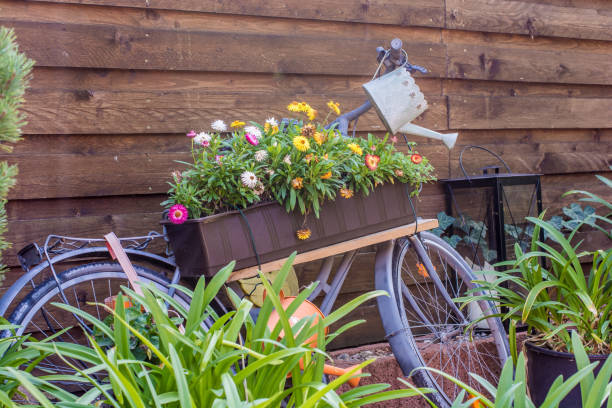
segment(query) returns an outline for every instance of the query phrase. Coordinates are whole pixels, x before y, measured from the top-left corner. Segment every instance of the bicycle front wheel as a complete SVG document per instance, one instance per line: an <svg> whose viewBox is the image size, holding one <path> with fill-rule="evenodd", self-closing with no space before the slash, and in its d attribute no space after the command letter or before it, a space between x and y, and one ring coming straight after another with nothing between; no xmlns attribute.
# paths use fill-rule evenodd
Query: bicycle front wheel
<svg viewBox="0 0 612 408"><path fill-rule="evenodd" d="M467 291L475 287L473 273L457 251L434 234L423 232L414 237L400 240L396 243L392 266L393 291L403 327L395 342L402 345L401 349L412 354L410 359L397 359L404 362L402 369L406 375L412 374L417 385L437 390L429 397L440 407L449 407L462 389L442 376L418 367L432 367L445 372L486 394L484 390L469 373L475 373L496 386L501 370L509 354L509 347L504 328L499 318L489 317L476 324L471 324L477 320L496 313L494 305L489 302L475 302L463 310L455 299L466 295Z"/></svg>

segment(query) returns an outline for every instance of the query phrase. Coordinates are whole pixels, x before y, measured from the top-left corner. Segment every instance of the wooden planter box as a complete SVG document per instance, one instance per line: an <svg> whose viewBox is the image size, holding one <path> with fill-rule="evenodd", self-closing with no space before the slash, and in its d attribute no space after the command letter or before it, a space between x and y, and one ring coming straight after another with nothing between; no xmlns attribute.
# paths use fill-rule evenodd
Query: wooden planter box
<svg viewBox="0 0 612 408"><path fill-rule="evenodd" d="M304 218L299 212L289 213L276 202L261 203L243 210L252 232L261 264L286 257L294 251L304 252L338 243L413 222L414 218L408 196L410 190L406 184L396 183L381 186L372 191L369 196L356 195L348 200L339 196L333 201L328 201L322 205L319 219L309 215L306 225L312 232L312 236L304 241L297 239L296 232L301 226ZM212 276L231 261L236 260L236 270L258 265L253 249L247 224L237 210L198 219L188 220L184 224L176 225L164 220L170 242L183 276Z"/></svg>

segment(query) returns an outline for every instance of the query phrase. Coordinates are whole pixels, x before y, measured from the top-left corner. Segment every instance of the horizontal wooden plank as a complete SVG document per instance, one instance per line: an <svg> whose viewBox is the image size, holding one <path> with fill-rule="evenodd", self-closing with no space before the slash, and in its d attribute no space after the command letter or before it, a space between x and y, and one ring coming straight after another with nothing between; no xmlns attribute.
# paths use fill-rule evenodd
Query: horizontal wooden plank
<svg viewBox="0 0 612 408"><path fill-rule="evenodd" d="M603 40L612 41L612 14L600 10L594 5L589 8L583 8L568 6L560 6L521 1L495 0L446 0L446 28L476 31L521 34L533 37L546 36Z"/></svg>
<svg viewBox="0 0 612 408"><path fill-rule="evenodd" d="M608 98L612 95L612 85L567 84L553 83L539 83L511 82L488 80L468 80L446 79L442 81L443 90L440 94L447 95L488 96L510 96L555 97ZM423 82L424 78L419 78L419 82Z"/></svg>
<svg viewBox="0 0 612 408"><path fill-rule="evenodd" d="M15 28L20 44L20 48L40 66L137 69L292 73L369 75L375 68L374 49L384 41L374 39L340 39L330 33L320 35L316 37L301 37L288 33L290 26L288 22L284 30L272 33L255 34L238 32L229 33L217 32L212 26L189 32L172 29L141 28L137 26L121 26L78 24L27 22L9 20L0 17L0 24ZM445 48L442 44L412 41L404 46L413 60L431 68L432 75L441 75L445 60ZM39 36L43 30L45 35Z"/></svg>
<svg viewBox="0 0 612 408"><path fill-rule="evenodd" d="M300 264L336 255L368 246L406 236L413 235L418 232L432 229L437 227L438 223L437 219L429 219L383 231L311 251L300 253L295 257L294 264ZM254 276L258 274L259 266L256 266L235 271L230 276L228 281L234 281ZM287 259L287 258L267 263L261 265L261 272L268 272L280 269Z"/></svg>
<svg viewBox="0 0 612 408"><path fill-rule="evenodd" d="M612 42L551 39L546 38L532 40L515 36L486 33L473 33L444 31L444 42L447 46L448 58L448 68L447 77L451 78L527 82L594 84L612 85L612 61L609 56L612 52Z"/></svg>
<svg viewBox="0 0 612 408"><path fill-rule="evenodd" d="M415 0L408 3L400 1L372 0L366 3L356 0L338 0L331 6L329 2L322 0L316 0L306 3L295 0L291 0L280 2L269 2L265 0L220 2L213 0L144 0L140 1L132 0L42 0L54 3L70 3L107 6L145 8L155 13L154 9L163 10L177 10L236 15L247 15L301 19L309 19L329 21L364 22L382 24L441 27L444 23L444 0Z"/></svg>
<svg viewBox="0 0 612 408"><path fill-rule="evenodd" d="M608 115L612 108L612 98L561 98L539 97L488 97L466 96L449 96L449 127L459 129L505 129L528 128L612 128L612 116Z"/></svg>

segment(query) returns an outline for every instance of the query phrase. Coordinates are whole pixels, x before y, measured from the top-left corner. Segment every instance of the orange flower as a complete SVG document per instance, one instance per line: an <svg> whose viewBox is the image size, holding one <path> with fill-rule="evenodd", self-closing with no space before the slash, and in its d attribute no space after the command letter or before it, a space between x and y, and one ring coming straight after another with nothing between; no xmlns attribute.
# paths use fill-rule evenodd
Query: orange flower
<svg viewBox="0 0 612 408"><path fill-rule="evenodd" d="M420 154L413 154L411 157L411 161L415 164L419 164L421 163L423 158L422 157Z"/></svg>
<svg viewBox="0 0 612 408"><path fill-rule="evenodd" d="M293 189L299 190L303 188L303 178L299 177L297 177L292 180L292 185Z"/></svg>
<svg viewBox="0 0 612 408"><path fill-rule="evenodd" d="M422 263L421 264L420 262L416 264L417 269L417 273L423 277L428 279L429 275L425 267Z"/></svg>
<svg viewBox="0 0 612 408"><path fill-rule="evenodd" d="M310 162L313 158L313 154L311 153L310 153L306 155L305 154L304 161L309 164Z"/></svg>
<svg viewBox="0 0 612 408"><path fill-rule="evenodd" d="M376 155L368 154L365 157L365 163L368 168L372 171L376 170L380 161L380 157Z"/></svg>
<svg viewBox="0 0 612 408"><path fill-rule="evenodd" d="M340 195L346 199L347 199L351 198L354 194L353 190L345 188L341 188L340 191Z"/></svg>
<svg viewBox="0 0 612 408"><path fill-rule="evenodd" d="M339 109L340 104L336 102L333 102L333 100L329 100L331 101L327 102L327 106L333 111L337 114L335 115L340 115L340 107Z"/></svg>
<svg viewBox="0 0 612 408"><path fill-rule="evenodd" d="M329 171L328 172L321 176L319 177L322 179L328 179L332 177L332 173L333 172Z"/></svg>
<svg viewBox="0 0 612 408"><path fill-rule="evenodd" d="M326 140L326 136L323 133L319 132L315 132L313 136L313 137L315 141L318 145L322 145Z"/></svg>
<svg viewBox="0 0 612 408"><path fill-rule="evenodd" d="M308 228L304 228L296 231L296 235L298 239L303 240L310 238L311 234L311 230Z"/></svg>

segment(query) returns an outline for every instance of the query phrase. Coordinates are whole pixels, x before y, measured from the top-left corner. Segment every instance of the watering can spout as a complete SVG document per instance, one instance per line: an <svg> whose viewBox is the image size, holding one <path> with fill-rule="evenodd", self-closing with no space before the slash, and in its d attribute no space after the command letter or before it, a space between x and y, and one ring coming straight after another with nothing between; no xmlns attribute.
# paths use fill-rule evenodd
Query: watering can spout
<svg viewBox="0 0 612 408"><path fill-rule="evenodd" d="M453 148L459 133L442 134L423 127L418 126L408 122L400 127L398 132L403 133L420 136L433 139L440 140L446 145L449 150Z"/></svg>

